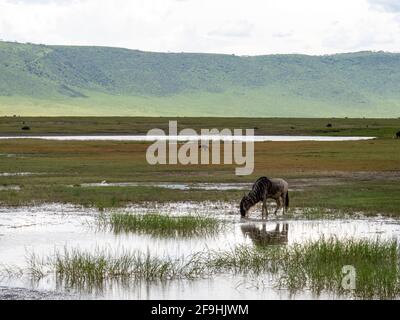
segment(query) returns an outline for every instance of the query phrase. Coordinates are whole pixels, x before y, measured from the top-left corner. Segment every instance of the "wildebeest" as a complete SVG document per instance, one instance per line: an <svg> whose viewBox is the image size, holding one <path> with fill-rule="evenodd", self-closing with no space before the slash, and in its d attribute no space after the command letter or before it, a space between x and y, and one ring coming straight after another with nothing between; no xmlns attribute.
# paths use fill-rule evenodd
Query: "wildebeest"
<svg viewBox="0 0 400 320"><path fill-rule="evenodd" d="M270 197L275 200L277 204L277 207L274 213L276 215L277 211L283 207L283 213L285 214L289 206L289 185L285 180L281 179L270 179L266 177L262 177L257 180L253 186L251 191L246 195L242 199L240 205L240 212L242 217L246 217L250 208L251 208L258 203L261 202L263 203L262 212L262 219L266 218L268 215L267 201Z"/></svg>
<svg viewBox="0 0 400 320"><path fill-rule="evenodd" d="M400 131L396 133L396 138L399 139L400 137Z"/></svg>
<svg viewBox="0 0 400 320"><path fill-rule="evenodd" d="M288 243L288 239L289 225L284 223L282 229L280 224L277 224L274 230L267 230L266 224L263 224L261 229L256 225L252 224L250 225L244 225L240 227L244 235L249 237L251 239L255 246L260 246L260 247L272 245L283 245Z"/></svg>

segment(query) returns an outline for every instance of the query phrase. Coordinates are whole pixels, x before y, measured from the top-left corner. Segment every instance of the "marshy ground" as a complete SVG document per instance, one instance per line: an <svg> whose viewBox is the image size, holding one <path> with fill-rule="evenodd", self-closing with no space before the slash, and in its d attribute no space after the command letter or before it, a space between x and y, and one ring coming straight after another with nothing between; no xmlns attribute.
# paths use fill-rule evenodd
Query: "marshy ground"
<svg viewBox="0 0 400 320"><path fill-rule="evenodd" d="M230 298L234 299L325 298L399 298L399 257L398 244L400 233L400 141L391 137L400 126L400 120L306 119L202 119L182 119L182 127L205 128L209 126L221 128L257 127L256 134L358 135L377 136L377 140L337 142L271 142L255 143L255 173L247 178L234 176L234 166L148 166L145 156L148 143L108 141L83 141L0 140L0 259L3 271L0 280L0 297L13 296L10 288L15 288L14 297L41 298L55 297L70 298L175 299ZM32 127L30 134L139 134L168 123L168 119L68 118L22 119ZM243 194L259 176L284 177L291 185L291 210L287 216L270 216L268 222L262 222L257 210L247 222L239 219L238 204ZM354 264L359 271L358 288L355 292L343 292L338 285L341 264ZM20 118L1 119L0 135L19 134ZM333 128L327 128L325 122L333 123ZM298 260L300 255L309 259Z"/></svg>
<svg viewBox="0 0 400 320"><path fill-rule="evenodd" d="M398 293L398 255L397 244L400 239L400 221L393 218L332 216L327 220L322 213L320 218L271 217L268 222L262 222L255 212L252 219L242 220L236 215L235 203L191 202L164 204L151 203L131 206L117 211L102 211L69 205L47 205L0 209L0 234L1 286L25 289L46 294L64 295L68 298L99 299L146 299L153 298L200 299L229 297L233 299L284 298L396 298ZM360 271L359 290L355 292L344 292L340 289L342 264L352 264ZM117 226L124 227L114 233L115 221L113 217L118 217ZM203 226L203 232L198 232L197 223ZM215 231L215 223L222 227ZM142 219L149 213L150 219ZM149 230L149 223L155 227Z"/></svg>

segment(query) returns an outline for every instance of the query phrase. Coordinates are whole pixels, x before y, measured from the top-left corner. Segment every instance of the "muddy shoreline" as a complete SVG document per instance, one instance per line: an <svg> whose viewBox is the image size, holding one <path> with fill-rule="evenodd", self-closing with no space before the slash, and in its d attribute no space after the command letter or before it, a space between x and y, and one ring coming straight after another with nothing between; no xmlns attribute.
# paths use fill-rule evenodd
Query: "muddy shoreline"
<svg viewBox="0 0 400 320"><path fill-rule="evenodd" d="M6 287L0 286L0 300L67 300L74 299L74 296L63 293L55 292L51 292L31 290L24 288L20 288Z"/></svg>

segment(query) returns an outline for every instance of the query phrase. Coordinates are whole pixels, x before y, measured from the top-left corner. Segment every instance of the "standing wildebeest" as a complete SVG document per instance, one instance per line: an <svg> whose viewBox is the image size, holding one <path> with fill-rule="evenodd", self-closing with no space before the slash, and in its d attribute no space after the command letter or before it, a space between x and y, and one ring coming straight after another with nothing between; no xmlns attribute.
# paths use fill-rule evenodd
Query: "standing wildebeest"
<svg viewBox="0 0 400 320"><path fill-rule="evenodd" d="M396 138L399 139L400 137L400 131L396 133Z"/></svg>
<svg viewBox="0 0 400 320"><path fill-rule="evenodd" d="M267 217L268 216L267 199L271 198L275 200L277 204L277 207L274 213L276 215L277 211L283 207L284 215L289 206L289 197L288 184L285 180L281 179L269 179L266 177L262 177L257 180L249 194L243 197L240 204L240 212L242 217L246 217L249 209L258 203L263 201L262 214L262 218Z"/></svg>

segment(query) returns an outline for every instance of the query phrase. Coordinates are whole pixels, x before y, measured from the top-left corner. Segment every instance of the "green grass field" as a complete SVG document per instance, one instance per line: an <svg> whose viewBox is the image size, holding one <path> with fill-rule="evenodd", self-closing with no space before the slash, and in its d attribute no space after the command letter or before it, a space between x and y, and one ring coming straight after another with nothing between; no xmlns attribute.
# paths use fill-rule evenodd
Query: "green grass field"
<svg viewBox="0 0 400 320"><path fill-rule="evenodd" d="M241 56L217 54L185 53L157 53L117 48L72 46L51 46L5 42L0 41L0 115L61 116L186 116L199 117L203 116L264 117L399 117L400 53L366 52L320 56L311 56L295 54L256 56Z"/></svg>
<svg viewBox="0 0 400 320"><path fill-rule="evenodd" d="M177 121L179 130L186 128L194 128L198 133L202 129L222 128L237 129L255 129L255 135L311 135L334 136L372 136L382 138L393 138L394 134L400 130L400 118L394 119L370 119L334 118L245 118L216 118L204 117L200 118L186 117L86 117L37 117L0 117L0 135L17 135L22 134L27 135L50 134L146 134L150 129L159 128L168 132L169 119ZM26 132L20 129L27 124L32 129ZM329 123L333 127L327 127Z"/></svg>
<svg viewBox="0 0 400 320"><path fill-rule="evenodd" d="M400 116L398 103L398 98L390 99L383 101L373 97L367 106L363 103L334 102L301 96L286 97L286 92L282 92L280 88L260 89L248 88L244 90L237 88L220 93L207 92L197 93L184 92L180 94L163 96L119 95L82 90L88 97L83 98L57 97L43 98L18 95L8 96L0 96L0 116L7 116L20 115L36 117L45 116L61 117L66 115L78 117L118 116L123 117L173 117L178 115L182 117L224 117L228 114L233 117L346 117L390 118L394 116Z"/></svg>
<svg viewBox="0 0 400 320"><path fill-rule="evenodd" d="M347 119L209 119L183 118L179 120L181 127L215 127L219 128L232 127L245 128L249 126L258 127L257 134L301 134L378 136L377 140L345 142L273 142L257 143L255 149L255 172L252 176L236 177L234 165L182 166L150 166L146 161L147 143L127 142L93 141L82 142L76 141L10 140L0 140L0 173L35 173L31 176L0 175L0 202L4 205L22 205L31 203L50 202L73 203L104 208L124 206L132 202L152 201L157 191L157 201L226 201L239 202L244 191L216 191L196 190L178 191L146 186L128 187L80 187L81 183L106 182L254 182L259 176L282 177L288 180L293 188L291 206L296 207L310 207L343 210L348 212L361 211L372 214L400 215L399 193L400 189L400 140L391 138L400 120ZM158 127L165 128L168 119L152 118L1 118L0 134L17 134L22 121L32 127L30 134L73 134L94 133L143 134L150 128ZM20 190L10 190L6 187L19 186ZM326 128L325 123L332 123L334 128Z"/></svg>

